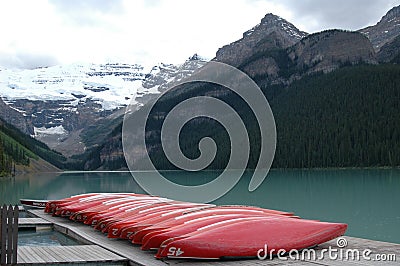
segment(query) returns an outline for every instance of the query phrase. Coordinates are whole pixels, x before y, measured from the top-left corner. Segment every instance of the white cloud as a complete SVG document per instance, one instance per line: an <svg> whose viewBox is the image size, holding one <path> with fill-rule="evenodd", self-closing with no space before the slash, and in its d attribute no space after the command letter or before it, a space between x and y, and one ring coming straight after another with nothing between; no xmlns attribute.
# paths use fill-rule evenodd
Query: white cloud
<svg viewBox="0 0 400 266"><path fill-rule="evenodd" d="M55 57L50 56L46 54L32 53L26 53L17 51L19 52L7 53L0 52L0 66L8 68L29 69L33 69L39 67L43 67L52 66L56 65L60 63Z"/></svg>
<svg viewBox="0 0 400 266"><path fill-rule="evenodd" d="M300 1L288 0L279 0L279 2L290 10L290 15L286 18L297 26L304 27L304 29L310 33L327 29L335 28L339 28L351 30L357 30L377 23L383 15L393 7L400 4L398 0L334 0L304 0Z"/></svg>
<svg viewBox="0 0 400 266"><path fill-rule="evenodd" d="M102 62L119 61L134 63L153 64L158 62L179 63L196 52L209 58L213 58L218 48L242 37L242 33L255 25L268 13L277 14L293 23L302 30L310 32L326 28L339 27L354 28L377 22L384 13L397 3L393 0L372 1L360 0L344 0L338 5L337 1L319 0L306 0L302 1L288 0L204 0L200 1L174 0L37 0L3 0L0 5L0 34L2 38L0 45L0 64L6 61L12 64L12 58L18 58L19 63L15 67L34 66L35 56L38 61L38 66L47 61L53 64L58 62L67 63L82 61L98 63ZM24 54L29 62L24 63Z"/></svg>

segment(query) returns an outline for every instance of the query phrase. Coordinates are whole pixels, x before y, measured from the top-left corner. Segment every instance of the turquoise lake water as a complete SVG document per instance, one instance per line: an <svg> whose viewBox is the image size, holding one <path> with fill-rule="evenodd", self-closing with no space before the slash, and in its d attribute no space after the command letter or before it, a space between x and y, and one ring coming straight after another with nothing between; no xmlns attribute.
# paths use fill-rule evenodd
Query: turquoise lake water
<svg viewBox="0 0 400 266"><path fill-rule="evenodd" d="M390 242L400 243L400 169L342 169L330 170L272 170L259 188L253 192L247 191L251 173L246 173L234 188L225 195L213 202L218 205L229 204L251 205L292 212L303 218L335 222L343 222L349 225L346 235ZM20 198L45 199L58 199L81 193L96 192L128 192L145 193L128 172L71 172L70 173L54 174L23 175L10 179L0 179L0 204L18 204ZM170 179L182 184L195 185L205 183L213 179L218 174L214 172L200 172L196 173L178 172L167 172Z"/></svg>

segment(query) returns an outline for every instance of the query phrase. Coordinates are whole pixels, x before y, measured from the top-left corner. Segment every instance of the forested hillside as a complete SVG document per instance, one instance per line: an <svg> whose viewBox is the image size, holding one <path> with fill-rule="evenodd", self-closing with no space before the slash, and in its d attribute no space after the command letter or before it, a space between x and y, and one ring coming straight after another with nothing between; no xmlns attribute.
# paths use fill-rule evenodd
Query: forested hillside
<svg viewBox="0 0 400 266"><path fill-rule="evenodd" d="M58 153L51 150L44 144L21 132L13 126L0 119L0 176L7 176L14 173L16 166L21 165L29 166L31 159L38 160L39 157L49 162L56 167L63 168L66 159Z"/></svg>
<svg viewBox="0 0 400 266"><path fill-rule="evenodd" d="M280 95L271 102L277 124L278 142L274 165L276 167L355 167L378 166L400 166L400 65L389 65L346 67L326 75L322 75L306 77L288 87L287 92Z"/></svg>
<svg viewBox="0 0 400 266"><path fill-rule="evenodd" d="M29 165L29 159L36 156L13 139L7 135L0 131L0 176L6 176L12 174L15 170L15 164Z"/></svg>
<svg viewBox="0 0 400 266"><path fill-rule="evenodd" d="M317 74L305 77L287 87L265 87L265 93L269 99L275 117L277 130L277 148L273 167L280 168L350 167L391 166L400 166L400 91L400 66L387 64L376 66L370 65L348 66L328 74ZM221 168L226 164L230 154L230 145L228 136L219 124L206 119L197 119L185 126L180 136L180 141L183 152L190 158L195 158L200 155L198 148L198 143L201 138L207 136L214 138L219 148L216 158L210 168ZM234 94L226 94L222 99L235 107L244 120L249 133L252 150L248 167L253 169L258 161L259 143L259 132L254 118L251 114L249 109L243 107L243 103ZM153 160L161 168L172 168L159 148L153 152ZM149 141L148 148L160 144L159 139L154 137ZM159 128L162 121L157 121ZM168 103L166 108L163 112L169 109Z"/></svg>

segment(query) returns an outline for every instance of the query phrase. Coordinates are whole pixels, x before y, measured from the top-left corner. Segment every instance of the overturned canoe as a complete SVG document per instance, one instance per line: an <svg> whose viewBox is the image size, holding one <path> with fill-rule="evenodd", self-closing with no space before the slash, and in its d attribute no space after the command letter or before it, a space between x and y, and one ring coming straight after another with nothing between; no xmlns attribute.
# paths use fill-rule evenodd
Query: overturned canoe
<svg viewBox="0 0 400 266"><path fill-rule="evenodd" d="M284 250L288 252L292 250L299 250L312 247L343 235L347 228L347 224L335 223L330 223L299 219L283 218L262 218L264 219L239 220L233 223L201 228L192 233L169 239L163 242L155 257L158 258L181 258L212 259L250 257L256 257L264 252L264 247L268 247L267 253L274 255L280 250Z"/></svg>
<svg viewBox="0 0 400 266"><path fill-rule="evenodd" d="M171 238L179 237L190 233L195 232L199 229L207 226L210 228L214 226L219 226L246 220L269 219L283 218L285 217L273 216L269 215L233 214L226 215L213 215L192 220L188 221L183 224L175 226L170 228L155 230L146 234L142 240L142 250L158 249L162 244L165 241Z"/></svg>
<svg viewBox="0 0 400 266"><path fill-rule="evenodd" d="M134 235L133 242L135 244L142 244L142 238L147 234L151 232L160 230L173 228L199 218L210 217L218 215L230 215L259 216L274 216L285 216L295 218L300 218L290 213L282 212L278 212L274 210L264 209L256 207L244 206L218 206L192 212L157 223L155 225L147 227L137 231Z"/></svg>

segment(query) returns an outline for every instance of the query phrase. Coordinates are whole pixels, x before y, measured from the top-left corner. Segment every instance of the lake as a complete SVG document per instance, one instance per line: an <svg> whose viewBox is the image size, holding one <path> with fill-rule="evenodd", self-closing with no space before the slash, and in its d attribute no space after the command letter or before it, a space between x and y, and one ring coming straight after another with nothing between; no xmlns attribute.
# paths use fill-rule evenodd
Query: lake
<svg viewBox="0 0 400 266"><path fill-rule="evenodd" d="M346 235L390 242L400 243L400 169L326 169L322 170L272 170L259 188L252 193L247 190L251 173L247 172L233 189L224 196L212 202L219 205L230 204L251 205L292 212L303 218L335 222L343 222L349 225ZM49 174L23 175L10 179L0 179L0 204L18 204L20 198L47 199L57 199L76 194L92 192L128 192L145 193L128 172L67 172L60 174ZM197 185L212 180L217 174L211 171L194 173L180 172L167 172L168 177L180 183L188 185Z"/></svg>

